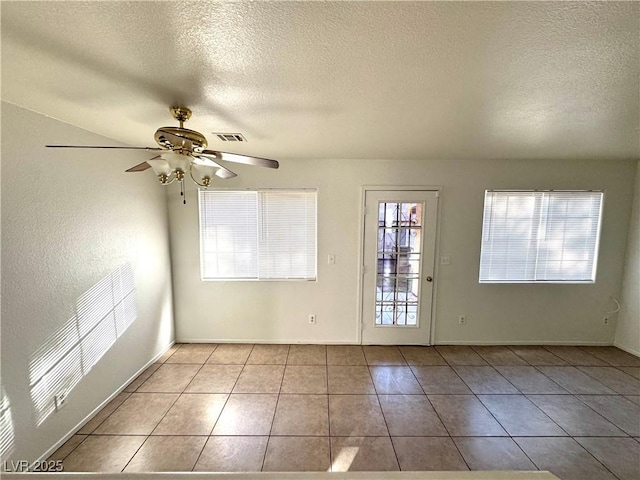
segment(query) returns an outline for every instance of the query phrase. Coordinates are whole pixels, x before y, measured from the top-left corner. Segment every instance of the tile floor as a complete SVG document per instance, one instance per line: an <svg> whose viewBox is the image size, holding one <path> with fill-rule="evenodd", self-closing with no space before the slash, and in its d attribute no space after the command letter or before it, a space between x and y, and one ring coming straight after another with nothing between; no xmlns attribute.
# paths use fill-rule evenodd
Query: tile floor
<svg viewBox="0 0 640 480"><path fill-rule="evenodd" d="M411 347L291 345L183 344L174 346L83 427L50 458L63 460L65 471L202 471L491 470L548 470L565 480L640 479L640 359L613 347L465 346Z"/></svg>

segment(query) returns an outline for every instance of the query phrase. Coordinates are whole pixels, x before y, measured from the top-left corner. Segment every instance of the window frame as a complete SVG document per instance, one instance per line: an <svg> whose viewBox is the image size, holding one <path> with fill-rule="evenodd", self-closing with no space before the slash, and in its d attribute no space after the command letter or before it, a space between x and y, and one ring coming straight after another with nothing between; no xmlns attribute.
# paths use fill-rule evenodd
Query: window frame
<svg viewBox="0 0 640 480"><path fill-rule="evenodd" d="M576 189L572 190L546 189L485 189L484 194L480 248L480 256L478 264L478 282L481 284L534 284L549 285L553 284L562 285L591 285L597 283L597 277L599 254L603 220L603 216L605 200L605 191L596 189ZM592 275L592 280L578 280L572 279L566 280L552 279L554 280L534 279L512 280L483 280L481 275L485 228L485 210L487 194L491 192L512 193L586 193L597 193L601 194L600 208L598 214L598 222L594 245Z"/></svg>
<svg viewBox="0 0 640 480"><path fill-rule="evenodd" d="M200 278L202 282L293 282L312 283L318 281L318 188L217 188L213 189L209 188L198 188L198 222ZM204 266L202 225L201 204L202 195L208 192L216 192L254 192L259 195L260 192L311 192L315 193L315 243L314 247L315 267L315 274L313 278L298 278L294 277L284 278L270 278L250 277L239 278L227 277L221 277L213 278L204 276ZM258 215L256 223L260 224L260 218ZM259 239L257 247L259 256Z"/></svg>

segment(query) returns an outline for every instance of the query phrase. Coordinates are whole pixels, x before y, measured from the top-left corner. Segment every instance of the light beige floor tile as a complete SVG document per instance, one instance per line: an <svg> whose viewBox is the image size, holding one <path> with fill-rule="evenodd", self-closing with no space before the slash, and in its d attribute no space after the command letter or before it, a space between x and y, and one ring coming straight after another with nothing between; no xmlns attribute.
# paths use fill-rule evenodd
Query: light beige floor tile
<svg viewBox="0 0 640 480"><path fill-rule="evenodd" d="M162 356L158 358L158 360L154 363L159 363L159 364L163 363L177 351L182 345L183 344L175 344L169 348L166 352L164 352Z"/></svg>
<svg viewBox="0 0 640 480"><path fill-rule="evenodd" d="M269 435L275 411L278 396L275 394L231 394L216 424L212 433L214 435Z"/></svg>
<svg viewBox="0 0 640 480"><path fill-rule="evenodd" d="M621 370L637 379L640 379L640 367L617 367Z"/></svg>
<svg viewBox="0 0 640 480"><path fill-rule="evenodd" d="M325 472L329 470L331 466L330 459L329 437L270 437L265 457L263 471L274 471L278 472L289 471L314 471Z"/></svg>
<svg viewBox="0 0 640 480"><path fill-rule="evenodd" d="M106 436L92 435L87 438L67 456L63 462L65 472L121 472L147 438L144 436L116 436L112 435Z"/></svg>
<svg viewBox="0 0 640 480"><path fill-rule="evenodd" d="M408 366L377 366L375 367L370 367L371 376L373 380L377 394L424 394L423 390Z"/></svg>
<svg viewBox="0 0 640 480"><path fill-rule="evenodd" d="M233 389L233 393L279 393L282 382L285 367L282 365L245 365Z"/></svg>
<svg viewBox="0 0 640 480"><path fill-rule="evenodd" d="M285 369L284 376L280 393L313 394L326 394L328 389L327 370L326 366L309 366L287 365Z"/></svg>
<svg viewBox="0 0 640 480"><path fill-rule="evenodd" d="M563 366L568 364L566 362L543 347L541 346L510 346L509 348L517 355L524 359L528 363L535 366L540 366L559 365Z"/></svg>
<svg viewBox="0 0 640 480"><path fill-rule="evenodd" d="M83 427L78 430L77 434L90 434L94 432L96 428L118 408L126 399L130 397L131 393L124 392L119 394L101 410L88 422Z"/></svg>
<svg viewBox="0 0 640 480"><path fill-rule="evenodd" d="M260 345L255 345L247 361L247 364L274 364L285 365L287 360L288 355L289 345L280 345L258 344Z"/></svg>
<svg viewBox="0 0 640 480"><path fill-rule="evenodd" d="M425 395L380 395L379 400L389 432L391 436L447 436L448 434L438 416Z"/></svg>
<svg viewBox="0 0 640 480"><path fill-rule="evenodd" d="M540 371L572 394L614 394L615 392L593 378L574 367L569 366L563 367L551 367L538 367Z"/></svg>
<svg viewBox="0 0 640 480"><path fill-rule="evenodd" d="M522 358L518 356L506 346L472 346L473 350L477 353L487 362L492 365L524 366L529 365Z"/></svg>
<svg viewBox="0 0 640 480"><path fill-rule="evenodd" d="M520 392L491 366L456 366L453 367L456 372L470 388L476 394L516 394Z"/></svg>
<svg viewBox="0 0 640 480"><path fill-rule="evenodd" d="M524 438L518 437L514 439L526 454L540 470L547 470L563 480L615 480L614 476L608 471L573 439L569 438L528 437Z"/></svg>
<svg viewBox="0 0 640 480"><path fill-rule="evenodd" d="M204 364L216 347L218 345L212 344L183 344L175 353L166 360L166 364L175 363L200 364Z"/></svg>
<svg viewBox="0 0 640 480"><path fill-rule="evenodd" d="M400 346L399 348L408 365L447 365L447 363L434 347L410 346Z"/></svg>
<svg viewBox="0 0 640 480"><path fill-rule="evenodd" d="M406 365L406 362L397 346L364 346L363 349L366 361L368 365Z"/></svg>
<svg viewBox="0 0 640 480"><path fill-rule="evenodd" d="M581 371L594 378L607 387L620 394L629 395L640 395L640 381L632 376L614 367L578 367Z"/></svg>
<svg viewBox="0 0 640 480"><path fill-rule="evenodd" d="M429 399L451 436L508 436L505 431L477 398L472 395L428 395Z"/></svg>
<svg viewBox="0 0 640 480"><path fill-rule="evenodd" d="M203 448L207 437L203 436L160 436L158 437L149 437L124 470L126 472L188 472L192 470Z"/></svg>
<svg viewBox="0 0 640 480"><path fill-rule="evenodd" d="M565 361L570 365L576 366L580 365L585 366L607 366L607 363L586 352L582 348L575 346L545 346L544 348Z"/></svg>
<svg viewBox="0 0 640 480"><path fill-rule="evenodd" d="M511 436L568 436L563 430L535 405L523 395L479 395L478 398Z"/></svg>
<svg viewBox="0 0 640 480"><path fill-rule="evenodd" d="M529 471L533 471L537 470L536 466L531 462L515 442L511 438L499 437L488 438L484 437L455 437L453 439L464 459L472 471L474 470L505 471L503 470L515 471L522 470Z"/></svg>
<svg viewBox="0 0 640 480"><path fill-rule="evenodd" d="M512 384L521 392L525 394L569 394L566 390L553 381L534 367L530 366L497 366L496 369Z"/></svg>
<svg viewBox="0 0 640 480"><path fill-rule="evenodd" d="M194 364L169 364L165 363L138 388L137 392L152 392L163 393L161 392L180 393L185 389L201 367L200 365Z"/></svg>
<svg viewBox="0 0 640 480"><path fill-rule="evenodd" d="M235 385L238 378L243 368L243 365L217 365L207 364L201 368L185 390L185 393L230 393Z"/></svg>
<svg viewBox="0 0 640 480"><path fill-rule="evenodd" d="M253 344L220 344L214 351L206 362L208 364L245 364L254 346Z"/></svg>
<svg viewBox="0 0 640 480"><path fill-rule="evenodd" d="M527 397L542 410L571 436L625 436L625 434L614 425L573 396L565 395L528 395Z"/></svg>
<svg viewBox="0 0 640 480"><path fill-rule="evenodd" d="M451 367L447 366L413 366L411 368L425 393L430 394L471 394L472 392Z"/></svg>
<svg viewBox="0 0 640 480"><path fill-rule="evenodd" d="M640 443L629 438L604 438L583 437L574 439L579 443L597 459L603 464L621 480L635 480L640 479Z"/></svg>
<svg viewBox="0 0 640 480"><path fill-rule="evenodd" d="M287 361L287 365L327 365L327 355L326 346L322 345L290 345Z"/></svg>
<svg viewBox="0 0 640 480"><path fill-rule="evenodd" d="M194 471L214 472L257 472L261 471L268 440L268 436L218 436L214 437L209 437L200 457L194 467Z"/></svg>
<svg viewBox="0 0 640 480"><path fill-rule="evenodd" d="M130 393L134 392L162 365L159 363L154 363L146 369L134 380L124 389L124 392L128 392Z"/></svg>
<svg viewBox="0 0 640 480"><path fill-rule="evenodd" d="M83 435L75 434L68 440L51 455L48 459L50 461L55 461L62 460L66 457L83 441L87 438L87 435Z"/></svg>
<svg viewBox="0 0 640 480"><path fill-rule="evenodd" d="M630 396L628 395L624 397L636 404L640 405L640 396Z"/></svg>
<svg viewBox="0 0 640 480"><path fill-rule="evenodd" d="M375 394L375 390L369 369L365 366L328 366L328 386L330 394Z"/></svg>
<svg viewBox="0 0 640 480"><path fill-rule="evenodd" d="M228 398L228 394L182 394L170 409L152 433L154 435L209 435L211 432Z"/></svg>
<svg viewBox="0 0 640 480"><path fill-rule="evenodd" d="M444 357L448 364L453 365L487 365L487 362L480 357L470 346L436 346L437 351Z"/></svg>
<svg viewBox="0 0 640 480"><path fill-rule="evenodd" d="M327 357L328 365L367 365L366 360L361 346L341 345L327 345Z"/></svg>
<svg viewBox="0 0 640 480"><path fill-rule="evenodd" d="M273 426L270 435L313 436L329 436L328 395L310 395L280 394L278 401Z"/></svg>
<svg viewBox="0 0 640 480"><path fill-rule="evenodd" d="M152 393L134 393L111 415L96 429L94 433L99 434L142 435L149 435L157 425L179 396L178 394Z"/></svg>
<svg viewBox="0 0 640 480"><path fill-rule="evenodd" d="M586 352L604 361L613 366L640 367L640 358L629 353L612 346L605 346L599 347L580 347Z"/></svg>
<svg viewBox="0 0 640 480"><path fill-rule="evenodd" d="M628 434L634 436L640 436L640 405L637 404L620 395L610 396L612 395L583 395L577 397L591 408Z"/></svg>
<svg viewBox="0 0 640 480"><path fill-rule="evenodd" d="M329 395L330 431L331 436L381 436L389 434L387 429L379 402L377 396L373 395Z"/></svg>
<svg viewBox="0 0 640 480"><path fill-rule="evenodd" d="M332 459L331 464L333 472L360 471L398 471L399 467L391 440L388 436L382 437L331 437L331 451Z"/></svg>
<svg viewBox="0 0 640 480"><path fill-rule="evenodd" d="M452 471L469 470L464 460L450 437L393 437L392 439L396 454L402 471Z"/></svg>

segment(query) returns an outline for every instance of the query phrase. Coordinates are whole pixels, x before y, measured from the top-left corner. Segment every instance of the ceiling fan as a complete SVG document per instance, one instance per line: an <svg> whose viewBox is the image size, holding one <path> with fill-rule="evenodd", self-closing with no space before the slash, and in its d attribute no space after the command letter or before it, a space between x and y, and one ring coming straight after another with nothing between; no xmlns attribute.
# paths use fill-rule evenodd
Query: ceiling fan
<svg viewBox="0 0 640 480"><path fill-rule="evenodd" d="M162 127L157 130L154 137L159 147L128 147L104 146L50 145L45 145L48 148L122 149L156 151L163 152L150 159L130 168L125 172L141 172L151 167L162 185L168 185L176 181L181 182L181 195L184 195L184 179L187 171L196 185L206 188L210 186L213 175L223 179L235 177L238 175L217 162L221 161L219 160L277 169L279 165L278 161L270 159L236 154L214 150L207 150L208 143L204 135L196 131L184 128L184 123L191 117L192 111L185 107L170 107L173 116L179 123L180 127Z"/></svg>

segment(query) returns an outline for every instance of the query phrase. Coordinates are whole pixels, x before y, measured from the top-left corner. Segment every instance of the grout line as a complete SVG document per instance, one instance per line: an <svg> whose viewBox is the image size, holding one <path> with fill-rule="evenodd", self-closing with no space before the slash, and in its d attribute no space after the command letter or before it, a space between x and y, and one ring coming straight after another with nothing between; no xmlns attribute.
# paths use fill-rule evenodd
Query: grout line
<svg viewBox="0 0 640 480"><path fill-rule="evenodd" d="M329 367L328 360L328 348L329 347L325 346L325 369L326 387L327 409L328 433L329 455L329 471L333 473L333 455L331 437L330 407L329 394L329 374L328 367Z"/></svg>

